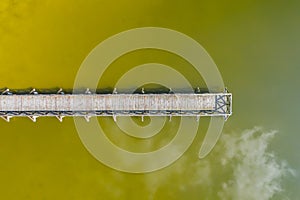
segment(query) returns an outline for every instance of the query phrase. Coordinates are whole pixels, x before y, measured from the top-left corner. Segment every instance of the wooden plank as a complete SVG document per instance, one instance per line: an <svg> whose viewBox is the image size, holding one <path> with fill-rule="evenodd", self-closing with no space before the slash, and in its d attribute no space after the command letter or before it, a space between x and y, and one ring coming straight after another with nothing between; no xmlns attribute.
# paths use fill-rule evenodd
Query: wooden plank
<svg viewBox="0 0 300 200"><path fill-rule="evenodd" d="M189 111L201 111L214 110L216 107L216 95L232 95L227 93L224 94L220 93L218 94L48 94L26 95L0 95L0 111L17 111L21 112L24 111L102 111L135 111L139 110L144 111L150 110L161 111L171 110L176 111L182 110Z"/></svg>

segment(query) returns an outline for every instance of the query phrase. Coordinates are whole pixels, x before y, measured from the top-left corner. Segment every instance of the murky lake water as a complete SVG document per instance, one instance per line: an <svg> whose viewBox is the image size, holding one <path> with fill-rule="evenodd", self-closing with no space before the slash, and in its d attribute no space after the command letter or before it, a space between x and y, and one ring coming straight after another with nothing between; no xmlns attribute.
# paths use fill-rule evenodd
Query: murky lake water
<svg viewBox="0 0 300 200"><path fill-rule="evenodd" d="M298 103L300 99L298 92L300 67L299 47L300 23L299 2L295 1L254 1L212 2L192 1L183 2L165 1L57 1L44 1L26 0L22 1L2 0L0 6L0 87L22 88L31 87L44 88L55 87L72 88L77 71L85 57L95 46L108 37L125 30L138 27L155 26L170 28L189 35L205 47L216 63L223 77L225 84L234 96L234 114L225 124L223 136L212 153L203 160L198 160L198 152L209 123L209 118L201 118L201 124L196 138L184 156L172 165L162 170L147 174L127 174L110 169L93 158L81 143L75 128L73 118L66 118L62 124L56 118L40 119L34 124L28 119L13 119L11 124L1 120L0 157L1 199L271 199L297 198L300 194L298 190L300 183L299 179L291 174L300 169L300 161L298 153L299 130ZM99 87L113 87L122 75L133 67L144 63L155 62L171 66L187 77L193 87L205 87L203 80L186 61L173 54L156 50L141 50L124 55L111 65L100 80ZM145 151L161 147L171 139L178 128L179 118L174 118L170 123L168 120L157 138L151 142L142 142L123 136L123 132L116 126L111 118L103 118L99 120L109 138L118 145L133 151ZM143 123L138 119L133 120L142 127L151 122L147 118ZM282 186L285 192L277 192L283 175ZM275 152L275 159L265 152ZM157 74L145 74L145 78ZM173 79L166 74L165 79ZM271 130L278 130L277 135ZM288 167L282 162L287 161ZM253 128L259 126L264 128Z"/></svg>

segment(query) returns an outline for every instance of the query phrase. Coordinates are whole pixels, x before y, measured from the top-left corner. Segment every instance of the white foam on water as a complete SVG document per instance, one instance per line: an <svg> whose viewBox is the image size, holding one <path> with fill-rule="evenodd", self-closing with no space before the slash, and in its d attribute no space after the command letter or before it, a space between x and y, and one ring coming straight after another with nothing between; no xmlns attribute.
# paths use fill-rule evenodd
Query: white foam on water
<svg viewBox="0 0 300 200"><path fill-rule="evenodd" d="M145 180L149 193L148 199L154 199L162 194L159 192L167 188L172 196L172 189L176 198L181 195L183 196L190 195L193 199L196 195L200 195L198 199L247 200L268 200L277 195L282 199L288 199L285 193L282 181L286 178L297 175L288 165L285 161L281 160L272 152L268 148L270 143L278 131L266 131L259 127L255 127L238 133L222 134L221 139L212 153L204 159L196 161L190 158L195 154L184 155L182 159L170 167L157 173L155 176L147 175Z"/></svg>
<svg viewBox="0 0 300 200"><path fill-rule="evenodd" d="M243 131L241 134L224 134L222 138L222 142L225 146L225 150L223 155L222 164L225 167L231 167L233 172L232 177L228 180L223 182L221 191L219 193L220 199L255 199L266 200L270 199L275 195L280 193L283 191L282 182L283 178L289 174L295 175L295 173L290 169L285 161L280 161L273 152L268 151L268 147L271 141L274 137L277 131L265 131L259 127L255 127L255 128Z"/></svg>

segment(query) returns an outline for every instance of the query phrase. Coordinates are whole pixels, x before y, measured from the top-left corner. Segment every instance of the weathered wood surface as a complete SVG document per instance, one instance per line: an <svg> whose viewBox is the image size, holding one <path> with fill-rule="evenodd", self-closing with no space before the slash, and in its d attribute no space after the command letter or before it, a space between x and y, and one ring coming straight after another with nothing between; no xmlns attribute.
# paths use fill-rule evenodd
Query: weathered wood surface
<svg viewBox="0 0 300 200"><path fill-rule="evenodd" d="M185 111L194 110L214 110L216 105L216 94L142 94L66 94L62 95L58 94L40 94L36 95L0 95L0 111L93 111L100 110L121 111L150 110L155 110L159 111L164 110L187 110Z"/></svg>

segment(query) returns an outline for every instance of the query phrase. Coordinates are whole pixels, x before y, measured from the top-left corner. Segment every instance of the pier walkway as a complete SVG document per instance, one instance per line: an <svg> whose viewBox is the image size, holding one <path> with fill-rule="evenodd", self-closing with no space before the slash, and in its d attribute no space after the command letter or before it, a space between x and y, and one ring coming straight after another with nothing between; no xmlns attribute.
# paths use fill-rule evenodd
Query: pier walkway
<svg viewBox="0 0 300 200"><path fill-rule="evenodd" d="M232 113L232 93L202 93L198 94L192 93L179 93L173 94L169 93L155 94L93 94L88 90L83 94L66 94L62 93L48 94L44 94L38 93L34 90L28 94L23 94L13 93L6 89L0 96L0 117L8 121L13 117L28 117L35 122L38 117L55 116L62 122L63 117L70 116L72 117L81 116L88 120L90 117L99 116L112 116L115 121L117 116L193 116L199 117L202 116L223 116L226 120Z"/></svg>

